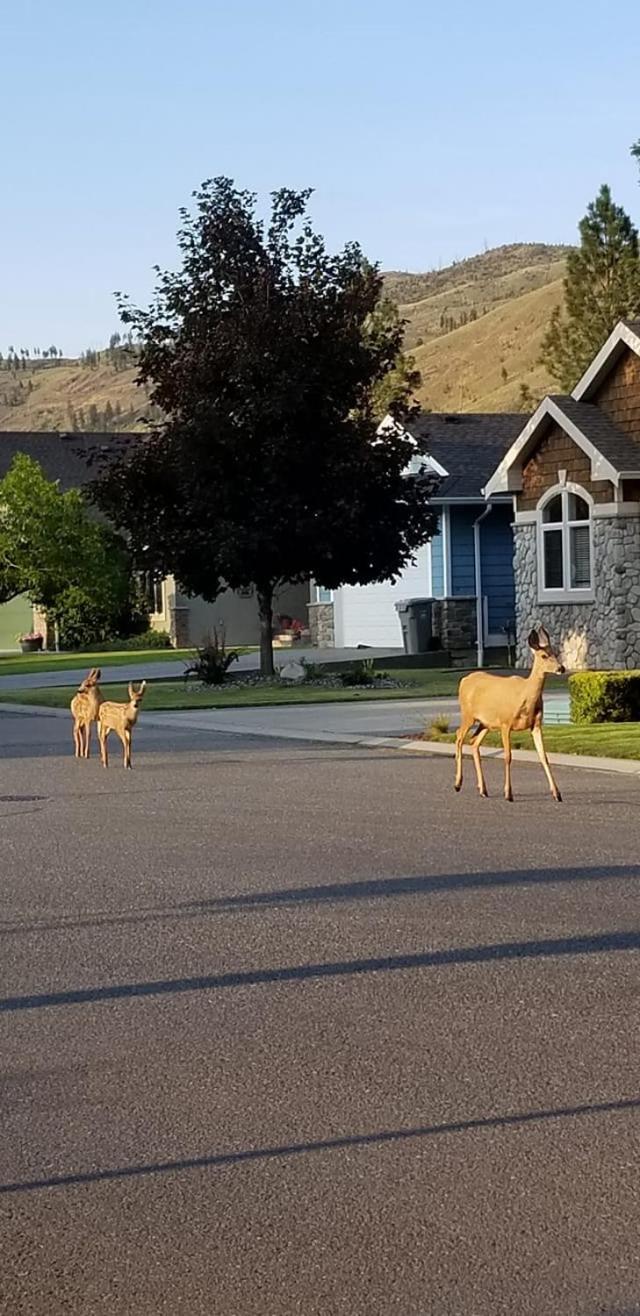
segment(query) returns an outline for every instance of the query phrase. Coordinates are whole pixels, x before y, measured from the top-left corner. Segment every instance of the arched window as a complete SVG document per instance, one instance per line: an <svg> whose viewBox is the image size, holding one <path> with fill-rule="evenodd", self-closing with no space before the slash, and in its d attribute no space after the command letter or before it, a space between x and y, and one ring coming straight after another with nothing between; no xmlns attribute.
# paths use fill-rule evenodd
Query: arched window
<svg viewBox="0 0 640 1316"><path fill-rule="evenodd" d="M584 601L592 596L593 581L592 525L591 514L593 501L588 493L578 486L566 485L547 492L538 504L538 577L540 599L552 601Z"/></svg>

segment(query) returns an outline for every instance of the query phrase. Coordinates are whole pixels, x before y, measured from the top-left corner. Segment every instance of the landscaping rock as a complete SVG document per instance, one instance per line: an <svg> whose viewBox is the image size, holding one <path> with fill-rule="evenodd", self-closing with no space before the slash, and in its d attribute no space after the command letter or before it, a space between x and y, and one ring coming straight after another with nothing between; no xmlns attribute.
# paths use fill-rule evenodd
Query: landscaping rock
<svg viewBox="0 0 640 1316"><path fill-rule="evenodd" d="M293 683L298 683L304 681L305 677L305 668L300 662L292 661L283 666L280 670L279 674L281 680Z"/></svg>

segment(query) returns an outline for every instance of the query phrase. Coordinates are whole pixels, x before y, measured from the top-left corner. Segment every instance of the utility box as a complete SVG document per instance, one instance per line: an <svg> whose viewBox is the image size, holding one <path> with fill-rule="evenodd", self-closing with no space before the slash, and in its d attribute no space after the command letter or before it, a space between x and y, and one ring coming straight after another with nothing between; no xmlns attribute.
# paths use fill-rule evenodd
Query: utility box
<svg viewBox="0 0 640 1316"><path fill-rule="evenodd" d="M404 651L408 654L418 654L428 652L432 646L432 607L433 601L430 597L397 601L395 605L401 625Z"/></svg>

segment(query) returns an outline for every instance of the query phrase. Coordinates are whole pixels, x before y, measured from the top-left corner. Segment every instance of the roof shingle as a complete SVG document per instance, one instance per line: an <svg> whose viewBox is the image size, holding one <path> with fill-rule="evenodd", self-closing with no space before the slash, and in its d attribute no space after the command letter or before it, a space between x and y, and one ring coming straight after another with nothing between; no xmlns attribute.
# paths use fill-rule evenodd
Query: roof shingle
<svg viewBox="0 0 640 1316"><path fill-rule="evenodd" d="M98 474L98 467L91 463L92 454L100 453L118 455L140 436L130 433L77 433L0 431L0 479L7 473L15 456L19 453L25 454L39 463L48 479L58 481L63 492L86 484Z"/></svg>
<svg viewBox="0 0 640 1316"><path fill-rule="evenodd" d="M476 499L483 502L482 489L523 428L527 418L521 413L430 413L424 412L409 422L406 428L412 436L427 441L428 451L450 474L442 480L435 499Z"/></svg>
<svg viewBox="0 0 640 1316"><path fill-rule="evenodd" d="M577 401L568 395L551 395L551 399L563 414L617 471L625 471L640 470L640 434L637 441L622 431L593 403Z"/></svg>

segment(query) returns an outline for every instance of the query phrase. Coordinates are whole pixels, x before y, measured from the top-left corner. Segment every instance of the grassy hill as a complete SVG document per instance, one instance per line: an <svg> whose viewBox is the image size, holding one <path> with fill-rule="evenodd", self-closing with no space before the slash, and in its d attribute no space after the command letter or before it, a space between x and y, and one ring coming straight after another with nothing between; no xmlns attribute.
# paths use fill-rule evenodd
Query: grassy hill
<svg viewBox="0 0 640 1316"><path fill-rule="evenodd" d="M568 248L538 244L516 244L497 248L439 270L418 274L398 272L385 273L386 292L397 302L407 322L406 341L424 378L419 399L433 410L512 410L520 405L523 384L537 401L552 385L544 369L538 364L541 342L554 306L562 300L562 282ZM146 392L135 385L135 368L125 346L87 355L84 360L46 359L0 362L0 430L131 430L140 428L151 410Z"/></svg>
<svg viewBox="0 0 640 1316"><path fill-rule="evenodd" d="M416 364L422 374L422 385L418 393L419 400L433 411L497 411L530 410L547 392L557 390L545 367L539 364L542 342L553 308L563 300L562 279L514 298L478 319L446 335L428 340L424 345L414 349ZM522 386L527 388L531 403L522 400Z"/></svg>
<svg viewBox="0 0 640 1316"><path fill-rule="evenodd" d="M36 431L47 430L132 430L141 428L143 417L150 413L150 405L146 393L135 385L135 367L116 365L111 353L99 353L95 363L90 365L74 359L64 359L53 362L36 361L10 369L5 359L0 365L0 430Z"/></svg>

